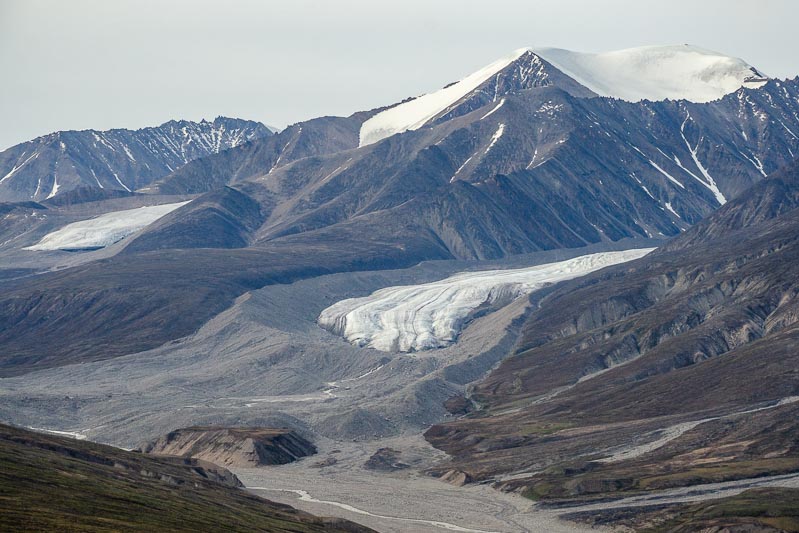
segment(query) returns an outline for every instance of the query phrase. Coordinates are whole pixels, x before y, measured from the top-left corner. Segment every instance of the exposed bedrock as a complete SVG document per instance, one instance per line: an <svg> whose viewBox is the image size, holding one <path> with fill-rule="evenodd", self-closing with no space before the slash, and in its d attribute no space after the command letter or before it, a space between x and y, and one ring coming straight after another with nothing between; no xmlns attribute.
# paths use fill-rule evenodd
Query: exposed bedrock
<svg viewBox="0 0 799 533"><path fill-rule="evenodd" d="M140 450L148 454L175 456L200 459L219 465L241 467L285 464L316 453L316 449L314 445L293 431L285 429L253 428L197 427L190 427L173 431L155 440L141 446Z"/></svg>

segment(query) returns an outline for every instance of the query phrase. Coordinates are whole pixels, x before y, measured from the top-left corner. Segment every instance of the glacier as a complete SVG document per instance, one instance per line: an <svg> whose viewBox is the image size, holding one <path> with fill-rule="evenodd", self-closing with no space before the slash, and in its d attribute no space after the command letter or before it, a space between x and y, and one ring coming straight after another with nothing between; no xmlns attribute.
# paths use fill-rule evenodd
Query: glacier
<svg viewBox="0 0 799 533"><path fill-rule="evenodd" d="M167 214L190 202L178 202L110 212L92 218L71 223L46 235L36 244L24 249L36 251L67 250L94 249L106 247L142 229Z"/></svg>
<svg viewBox="0 0 799 533"><path fill-rule="evenodd" d="M316 321L320 326L346 339L354 345L385 351L409 352L441 348L453 343L472 313L483 306L499 306L553 283L578 277L605 267L637 259L651 252L655 248L646 248L590 254L563 261L516 269L463 272L439 281L416 285L387 287L376 291L369 296L342 300L323 310Z"/></svg>

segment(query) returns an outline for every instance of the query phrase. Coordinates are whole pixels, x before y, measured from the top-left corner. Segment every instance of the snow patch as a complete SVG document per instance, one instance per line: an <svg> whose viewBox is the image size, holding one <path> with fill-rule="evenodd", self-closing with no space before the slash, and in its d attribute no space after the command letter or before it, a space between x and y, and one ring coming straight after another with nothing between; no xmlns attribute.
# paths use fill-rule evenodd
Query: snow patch
<svg viewBox="0 0 799 533"><path fill-rule="evenodd" d="M37 151L26 159L23 163L18 166L14 165L12 169L2 178L0 178L0 183L2 183L13 176L17 172L23 168L26 164L35 159L41 154Z"/></svg>
<svg viewBox="0 0 799 533"><path fill-rule="evenodd" d="M691 117L689 112L680 127L680 134L685 144L688 149L695 164L706 180L701 179L693 173L687 170L680 162L678 158L674 156L675 160L679 166L712 192L720 205L724 205L727 201L725 197L721 192L716 183L708 171L702 164L698 158L697 151L702 138L697 142L696 146L692 148L684 133L685 124Z"/></svg>
<svg viewBox="0 0 799 533"><path fill-rule="evenodd" d="M680 215L675 211L671 203L669 202L665 202L665 206L668 211L678 218L681 219Z"/></svg>
<svg viewBox="0 0 799 533"><path fill-rule="evenodd" d="M480 120L482 120L488 117L494 113L498 110L503 106L505 102L505 98L502 98L498 104L488 112L484 115L482 116Z"/></svg>
<svg viewBox="0 0 799 533"><path fill-rule="evenodd" d="M189 202L179 202L119 211L109 212L91 219L74 222L46 235L36 244L24 249L37 251L52 250L65 250L94 249L108 246L138 231L172 211Z"/></svg>
<svg viewBox="0 0 799 533"><path fill-rule="evenodd" d="M504 132L505 127L505 123L500 123L496 131L492 137L489 145L484 152L484 155L488 153L502 136Z"/></svg>
<svg viewBox="0 0 799 533"><path fill-rule="evenodd" d="M742 152L740 150L739 153L751 163L760 173L763 177L767 177L767 174L763 168L762 162L753 154L754 160Z"/></svg>
<svg viewBox="0 0 799 533"><path fill-rule="evenodd" d="M685 189L684 185L651 160L648 159L648 161L652 167L659 171L663 175L672 182L684 189Z"/></svg>
<svg viewBox="0 0 799 533"><path fill-rule="evenodd" d="M52 189L50 193L47 197L47 199L49 199L57 195L59 188L59 186L57 178L57 173L54 173L53 180L53 185ZM37 189L38 191L38 186Z"/></svg>

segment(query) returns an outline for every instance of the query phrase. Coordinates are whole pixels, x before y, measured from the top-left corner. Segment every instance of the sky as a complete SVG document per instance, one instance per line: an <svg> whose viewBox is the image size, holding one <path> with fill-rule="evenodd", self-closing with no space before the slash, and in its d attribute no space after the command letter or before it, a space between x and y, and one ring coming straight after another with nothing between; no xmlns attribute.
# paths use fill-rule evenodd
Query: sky
<svg viewBox="0 0 799 533"><path fill-rule="evenodd" d="M689 43L742 58L770 76L784 78L799 75L795 25L799 17L799 2L792 0L505 0L401 0L0 0L0 150L56 130L134 128L161 124L171 119L210 120L219 115L256 120L279 127L322 115L343 115L384 105L442 87L524 46L553 46L591 53L645 45Z"/></svg>

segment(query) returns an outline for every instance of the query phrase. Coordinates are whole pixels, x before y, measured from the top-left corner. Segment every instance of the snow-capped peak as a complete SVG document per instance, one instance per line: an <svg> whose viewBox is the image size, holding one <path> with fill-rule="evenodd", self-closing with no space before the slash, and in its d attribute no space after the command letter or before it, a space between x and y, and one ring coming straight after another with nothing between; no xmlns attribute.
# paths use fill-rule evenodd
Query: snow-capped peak
<svg viewBox="0 0 799 533"><path fill-rule="evenodd" d="M417 129L478 87L494 75L524 54L529 49L524 48L515 51L511 54L492 63L461 80L437 91L420 96L414 99L381 112L364 122L360 131L360 146L369 145L397 133Z"/></svg>
<svg viewBox="0 0 799 533"><path fill-rule="evenodd" d="M363 123L360 132L360 146L372 144L392 135L419 128L448 109L526 53L534 54L598 95L623 99L628 101L678 99L700 102L715 100L744 86L757 87L765 83L766 77L743 60L689 45L650 46L600 53L585 53L553 48L521 48L457 82L437 91L426 94L378 113Z"/></svg>
<svg viewBox="0 0 799 533"><path fill-rule="evenodd" d="M584 53L554 48L530 49L537 55L576 81L600 95L619 98L627 101L678 99L683 99L695 102L708 102L719 98L744 86L756 87L765 83L765 76L743 60L690 45L648 46L601 53Z"/></svg>

